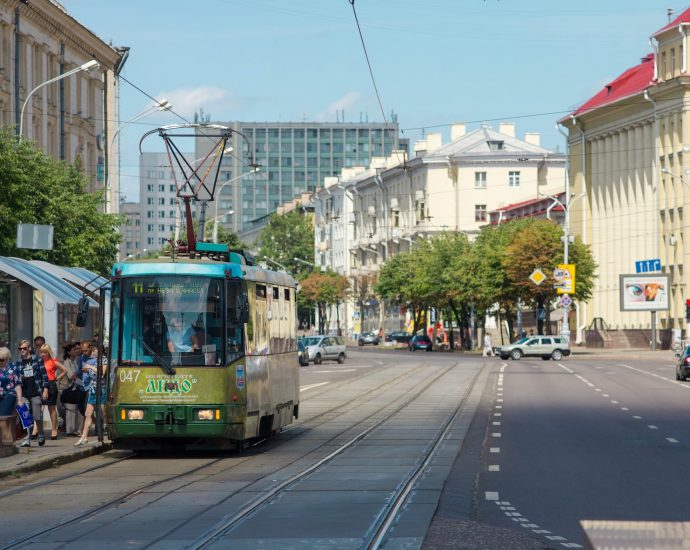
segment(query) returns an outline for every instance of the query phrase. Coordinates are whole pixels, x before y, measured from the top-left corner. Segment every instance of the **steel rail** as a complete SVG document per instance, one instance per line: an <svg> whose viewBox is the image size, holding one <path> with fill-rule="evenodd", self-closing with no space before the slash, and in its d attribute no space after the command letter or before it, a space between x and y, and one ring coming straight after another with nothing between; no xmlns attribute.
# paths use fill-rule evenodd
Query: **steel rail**
<svg viewBox="0 0 690 550"><path fill-rule="evenodd" d="M409 473L408 478L392 499L387 502L384 513L379 519L372 535L366 544L367 550L378 550L381 546L397 517L400 510L406 502L409 495L419 479L425 472L430 462L453 428L459 417L467 407L467 401L480 375L486 367L485 363L481 368L479 368L466 388L459 403L444 425L440 428L434 445L426 452L417 468Z"/></svg>
<svg viewBox="0 0 690 550"><path fill-rule="evenodd" d="M323 458L250 501L234 514L220 521L186 547L193 550L199 550L218 540L263 507L277 495L283 492L338 456L351 447L366 437L374 430L389 420L407 406L439 379L452 370L457 367L458 363L454 363L429 381L417 392L374 423L356 435ZM414 388L411 388L408 392L397 398L399 400L407 396ZM390 407L390 403L379 409L382 411Z"/></svg>

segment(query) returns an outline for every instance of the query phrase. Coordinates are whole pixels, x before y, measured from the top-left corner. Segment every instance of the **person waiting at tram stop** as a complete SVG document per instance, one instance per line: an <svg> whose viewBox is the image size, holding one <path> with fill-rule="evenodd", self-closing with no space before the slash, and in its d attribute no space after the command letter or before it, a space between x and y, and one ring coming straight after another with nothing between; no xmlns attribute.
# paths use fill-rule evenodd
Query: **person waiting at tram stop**
<svg viewBox="0 0 690 550"><path fill-rule="evenodd" d="M58 416L57 411L58 389L57 381L68 373L67 368L55 358L52 349L49 344L44 344L39 350L49 380L48 397L44 402L48 407L52 427L51 436L51 440L56 440L58 437Z"/></svg>
<svg viewBox="0 0 690 550"><path fill-rule="evenodd" d="M16 405L22 402L21 370L19 368L18 364L12 363L10 350L6 347L0 347L0 416L14 416Z"/></svg>
<svg viewBox="0 0 690 550"><path fill-rule="evenodd" d="M32 354L31 343L27 340L22 340L19 345L20 359L18 363L22 373L22 396L29 401L32 415L34 419L34 428L35 432L32 436L37 435L39 446L44 446L45 440L43 426L43 402L49 399L49 381L43 361L43 360ZM26 447L30 446L30 440L27 439L19 446Z"/></svg>

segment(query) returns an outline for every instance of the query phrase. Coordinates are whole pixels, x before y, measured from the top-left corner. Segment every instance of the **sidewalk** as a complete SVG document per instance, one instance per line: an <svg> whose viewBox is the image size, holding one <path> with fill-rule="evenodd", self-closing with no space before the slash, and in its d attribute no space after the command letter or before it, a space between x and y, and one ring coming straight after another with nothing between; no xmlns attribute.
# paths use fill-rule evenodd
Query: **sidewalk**
<svg viewBox="0 0 690 550"><path fill-rule="evenodd" d="M78 447L73 447L79 438L61 435L55 440L47 439L44 446L39 446L37 440L32 440L30 448L18 448L15 454L0 458L0 479L5 477L23 475L51 468L79 460L111 449L111 443L106 439L103 444L99 444L96 436L90 436L88 444Z"/></svg>

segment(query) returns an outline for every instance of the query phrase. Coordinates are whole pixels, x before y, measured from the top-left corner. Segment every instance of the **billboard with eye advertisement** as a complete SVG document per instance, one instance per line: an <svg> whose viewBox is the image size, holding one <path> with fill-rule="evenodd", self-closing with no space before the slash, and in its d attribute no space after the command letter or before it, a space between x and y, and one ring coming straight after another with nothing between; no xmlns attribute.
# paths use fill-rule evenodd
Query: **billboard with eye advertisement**
<svg viewBox="0 0 690 550"><path fill-rule="evenodd" d="M655 273L657 274L640 274L620 275L620 303L621 311L657 311L669 309L669 278L667 274Z"/></svg>

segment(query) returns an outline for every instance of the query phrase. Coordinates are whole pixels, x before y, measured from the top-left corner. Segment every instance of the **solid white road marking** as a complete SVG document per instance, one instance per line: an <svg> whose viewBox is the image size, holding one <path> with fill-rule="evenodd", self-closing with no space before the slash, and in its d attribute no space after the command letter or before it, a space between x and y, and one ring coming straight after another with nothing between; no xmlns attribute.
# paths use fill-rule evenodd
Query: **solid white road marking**
<svg viewBox="0 0 690 550"><path fill-rule="evenodd" d="M323 382L321 383L317 383L304 386L300 387L300 391L307 391L314 388L328 384L330 382Z"/></svg>
<svg viewBox="0 0 690 550"><path fill-rule="evenodd" d="M337 370L326 370L312 371L315 373L330 373L349 372L354 372L358 369L341 369Z"/></svg>

